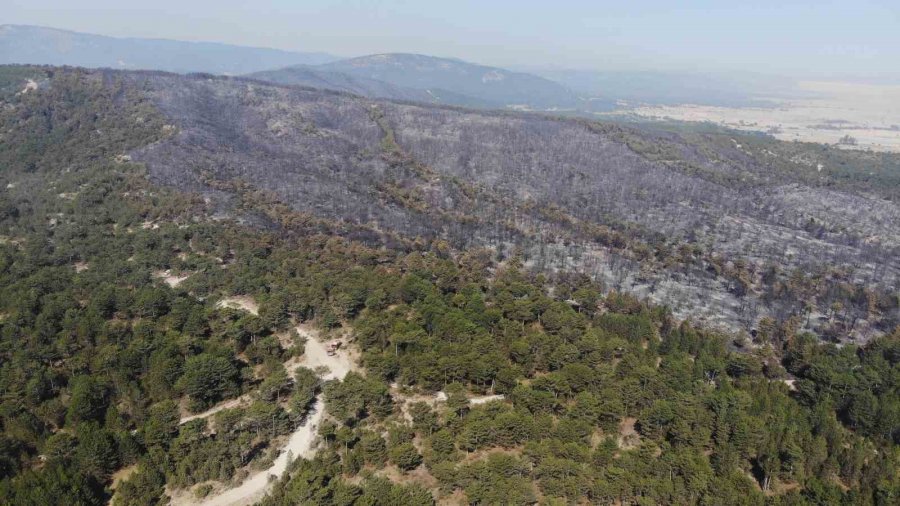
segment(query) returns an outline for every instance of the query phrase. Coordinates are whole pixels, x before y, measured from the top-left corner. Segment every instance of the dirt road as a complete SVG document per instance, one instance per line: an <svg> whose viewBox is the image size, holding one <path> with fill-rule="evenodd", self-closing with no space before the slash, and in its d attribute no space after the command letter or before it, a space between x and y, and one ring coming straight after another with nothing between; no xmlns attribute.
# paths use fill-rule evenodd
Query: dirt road
<svg viewBox="0 0 900 506"><path fill-rule="evenodd" d="M270 485L270 476L280 477L288 467L290 458L310 458L315 454L316 436L318 427L324 415L324 405L321 394L316 400L313 408L304 424L293 433L270 468L249 477L237 487L221 491L200 500L196 499L189 493L180 493L173 497L171 504L175 506L243 506L251 504L263 498ZM296 329L307 338L303 359L295 364L312 369L324 367L329 370L322 375L323 379L342 379L355 367L347 349L340 350L335 356L328 356L324 343L318 341L316 332L305 326L301 326Z"/></svg>
<svg viewBox="0 0 900 506"><path fill-rule="evenodd" d="M212 408L200 413L184 416L180 420L179 425L182 425L192 420L208 418L222 410L238 407L250 403L250 395L245 395L240 397L222 402Z"/></svg>

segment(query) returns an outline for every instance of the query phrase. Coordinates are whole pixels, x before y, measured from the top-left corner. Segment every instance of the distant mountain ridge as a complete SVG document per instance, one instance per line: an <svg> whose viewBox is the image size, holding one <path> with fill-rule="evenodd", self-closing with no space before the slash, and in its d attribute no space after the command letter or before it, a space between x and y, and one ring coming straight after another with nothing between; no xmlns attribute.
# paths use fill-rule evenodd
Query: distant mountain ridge
<svg viewBox="0 0 900 506"><path fill-rule="evenodd" d="M119 38L76 32L45 27L7 24L0 26L0 64L21 63L128 69L151 69L182 73L193 72L205 72L217 74L242 74L280 67L301 64L315 65L334 61L338 57L320 52L294 52L268 48L258 48L206 42L189 42L161 39Z"/></svg>
<svg viewBox="0 0 900 506"><path fill-rule="evenodd" d="M341 90L369 97L385 98L489 109L493 108L582 113L594 110L608 110L612 101L586 100L562 84L536 75L466 62L462 60L407 53L372 54L314 66L300 65L254 73L250 77L280 84L299 85Z"/></svg>
<svg viewBox="0 0 900 506"><path fill-rule="evenodd" d="M456 59L408 53L376 54L345 59L319 52L296 52L204 42L188 42L160 39L118 38L36 26L0 25L0 64L37 64L132 70L159 70L180 73L198 72L223 75L242 75L279 84L296 85L348 92L367 97L488 109L511 109L545 111L568 114L590 114L595 111L612 109L613 100L586 99L562 83L538 75L471 63Z"/></svg>
<svg viewBox="0 0 900 506"><path fill-rule="evenodd" d="M581 103L578 95L559 83L535 75L511 71L500 68L468 63L461 60L405 53L371 55L337 61L318 66L324 70L335 71L354 76L378 80L405 87L430 90L443 90L505 106L519 105L535 108L575 108Z"/></svg>
<svg viewBox="0 0 900 506"><path fill-rule="evenodd" d="M251 73L249 77L277 84L295 85L334 90L347 92L359 95L401 100L429 102L432 98L427 91L399 86L383 81L361 77L352 76L344 73L322 70L314 66L297 65L279 69Z"/></svg>
<svg viewBox="0 0 900 506"><path fill-rule="evenodd" d="M78 67L136 70L160 70L184 74L195 72L225 75L242 75L279 84L304 86L347 92L367 97L488 109L516 109L578 114L610 109L611 101L586 100L567 86L541 76L447 58L408 53L377 54L343 59L324 53L307 53L206 42L189 42L160 39L118 38L44 27L0 24L0 64L68 65Z"/></svg>

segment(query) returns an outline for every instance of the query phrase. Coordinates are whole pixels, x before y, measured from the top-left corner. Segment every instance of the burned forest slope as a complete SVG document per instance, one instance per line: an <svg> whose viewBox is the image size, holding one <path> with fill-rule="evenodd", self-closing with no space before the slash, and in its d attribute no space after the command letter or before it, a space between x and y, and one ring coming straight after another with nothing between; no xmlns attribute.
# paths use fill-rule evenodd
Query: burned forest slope
<svg viewBox="0 0 900 506"><path fill-rule="evenodd" d="M269 227L292 222L336 224L355 238L382 244L447 242L452 248L488 247L519 255L535 269L577 268L618 290L625 290L678 309L688 307L708 324L754 331L760 322L801 326L833 339L864 339L896 326L900 217L896 188L897 160L840 152L818 145L787 144L763 137L722 131L686 133L504 112L487 112L412 103L368 99L342 93L269 84L236 78L188 77L156 73L115 74L145 92L179 131L170 139L133 154L147 165L154 182L202 193L219 204L220 210Z"/></svg>

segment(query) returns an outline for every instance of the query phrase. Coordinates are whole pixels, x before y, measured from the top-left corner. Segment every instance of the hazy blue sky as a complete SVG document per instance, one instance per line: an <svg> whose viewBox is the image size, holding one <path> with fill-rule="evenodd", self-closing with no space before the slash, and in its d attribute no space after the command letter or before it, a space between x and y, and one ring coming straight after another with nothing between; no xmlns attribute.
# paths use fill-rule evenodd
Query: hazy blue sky
<svg viewBox="0 0 900 506"><path fill-rule="evenodd" d="M392 0L378 1L268 0L245 1L225 0L0 0L0 23L36 24L109 35L202 40L310 51L324 51L347 56L381 52L413 52L456 57L480 63L522 67L556 67L603 69L716 70L746 70L769 73L847 76L899 75L900 71L900 0L781 1L765 0L720 1L704 0L656 0L454 1Z"/></svg>

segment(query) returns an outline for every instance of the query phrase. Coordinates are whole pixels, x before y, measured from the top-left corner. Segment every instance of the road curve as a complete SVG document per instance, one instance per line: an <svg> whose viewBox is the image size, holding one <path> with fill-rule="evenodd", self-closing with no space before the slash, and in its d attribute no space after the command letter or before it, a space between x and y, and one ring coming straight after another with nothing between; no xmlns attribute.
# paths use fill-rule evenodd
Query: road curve
<svg viewBox="0 0 900 506"><path fill-rule="evenodd" d="M311 458L315 453L317 430L324 415L324 403L320 393L305 422L293 432L270 468L250 476L236 487L224 490L199 500L186 490L172 498L171 506L244 506L255 503L264 497L274 478L279 478L289 466L289 458ZM317 340L315 333L301 326L296 329L307 338L303 359L297 365L313 369L324 366L329 370L323 374L323 379L343 379L354 366L348 350L342 350L333 356L328 356L324 344Z"/></svg>

